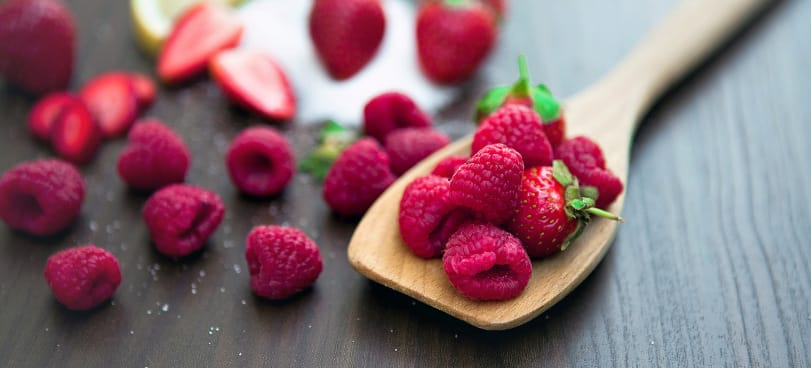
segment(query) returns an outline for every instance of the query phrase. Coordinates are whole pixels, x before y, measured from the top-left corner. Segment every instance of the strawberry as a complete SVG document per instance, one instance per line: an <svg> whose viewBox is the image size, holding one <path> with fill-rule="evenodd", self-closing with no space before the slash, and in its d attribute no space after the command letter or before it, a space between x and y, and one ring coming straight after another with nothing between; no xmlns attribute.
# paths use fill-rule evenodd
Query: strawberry
<svg viewBox="0 0 811 368"><path fill-rule="evenodd" d="M154 101L156 93L156 88L151 78L146 75L139 73L130 73L132 83L136 97L139 112L144 110L150 106Z"/></svg>
<svg viewBox="0 0 811 368"><path fill-rule="evenodd" d="M477 1L463 0L435 0L423 2L418 11L416 30L418 53L421 68L428 78L439 84L453 84L467 79L476 71L490 52L496 40L497 30L496 22L488 7Z"/></svg>
<svg viewBox="0 0 811 368"><path fill-rule="evenodd" d="M379 0L315 0L309 16L309 32L318 55L330 75L337 80L344 80L356 74L373 58L382 42L386 23L384 13Z"/></svg>
<svg viewBox="0 0 811 368"><path fill-rule="evenodd" d="M91 111L105 138L111 138L123 135L129 130L138 113L138 98L131 75L123 72L109 72L96 77L87 83L78 94Z"/></svg>
<svg viewBox="0 0 811 368"><path fill-rule="evenodd" d="M29 130L34 137L43 141L48 141L50 138L50 131L54 122L59 116L66 106L75 101L76 97L64 92L55 92L49 94L38 100L31 110L28 117L28 122Z"/></svg>
<svg viewBox="0 0 811 368"><path fill-rule="evenodd" d="M211 61L210 68L212 76L222 90L231 100L273 120L287 120L293 117L296 111L296 99L285 73L270 55L260 51L246 50L228 50L218 53Z"/></svg>
<svg viewBox="0 0 811 368"><path fill-rule="evenodd" d="M482 0L482 2L490 7L496 18L501 19L506 15L508 5L507 4L507 0Z"/></svg>
<svg viewBox="0 0 811 368"><path fill-rule="evenodd" d="M219 51L235 47L239 43L243 30L243 24L223 6L207 2L201 2L185 11L176 22L161 50L158 59L157 72L160 79L167 83L178 83L198 75L205 71L210 59Z"/></svg>
<svg viewBox="0 0 811 368"><path fill-rule="evenodd" d="M67 160L77 164L82 164L87 162L93 157L101 142L102 138L102 133L99 127L96 123L90 110L81 99L76 99L65 107L53 124L50 133L50 139L54 149L60 156Z"/></svg>
<svg viewBox="0 0 811 368"><path fill-rule="evenodd" d="M519 80L512 85L497 86L487 91L477 104L476 111L476 120L480 122L489 115L503 106L511 104L520 104L534 109L542 119L544 132L553 148L558 146L563 140L565 136L565 122L559 102L545 85L541 84L532 86L525 58L522 54L519 58Z"/></svg>
<svg viewBox="0 0 811 368"><path fill-rule="evenodd" d="M593 199L582 196L576 180L562 161L556 160L552 166L534 167L526 170L522 179L519 196L521 205L513 217L508 223L508 228L522 243L531 257L544 257L566 249L582 232L590 220L592 215L620 221L622 218L595 207Z"/></svg>
<svg viewBox="0 0 811 368"><path fill-rule="evenodd" d="M9 0L0 5L0 76L4 76L9 83L17 86L26 92L36 95L67 88L73 71L76 41L74 21L70 11L61 2L53 0Z"/></svg>

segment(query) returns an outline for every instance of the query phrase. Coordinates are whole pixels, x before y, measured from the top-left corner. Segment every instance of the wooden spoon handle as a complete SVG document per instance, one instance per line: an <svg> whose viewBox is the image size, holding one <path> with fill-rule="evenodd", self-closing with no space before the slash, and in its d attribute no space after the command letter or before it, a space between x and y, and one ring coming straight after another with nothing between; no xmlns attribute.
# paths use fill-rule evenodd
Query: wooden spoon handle
<svg viewBox="0 0 811 368"><path fill-rule="evenodd" d="M618 65L600 84L612 97L625 96L628 109L634 118L629 120L636 125L654 102L674 83L678 81L726 41L748 20L772 0L685 0L629 54L625 61ZM629 128L634 131L635 126Z"/></svg>

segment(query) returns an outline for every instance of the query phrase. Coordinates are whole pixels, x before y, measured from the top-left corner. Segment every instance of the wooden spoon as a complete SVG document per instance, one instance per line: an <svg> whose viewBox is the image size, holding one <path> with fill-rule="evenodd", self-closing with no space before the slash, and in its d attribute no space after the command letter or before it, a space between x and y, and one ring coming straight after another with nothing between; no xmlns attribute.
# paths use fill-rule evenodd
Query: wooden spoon
<svg viewBox="0 0 811 368"><path fill-rule="evenodd" d="M428 174L441 159L450 155L469 154L472 136L467 136L430 156L402 176L372 206L356 228L348 248L348 260L358 272L374 281L396 290L482 329L493 330L509 329L527 322L549 308L579 285L601 260L612 242L618 226L617 222L601 219L593 220L582 236L566 250L554 256L533 261L533 273L527 288L515 299L497 302L480 302L467 299L454 289L444 273L441 260L425 260L412 254L401 239L398 224L399 202L406 185L416 178ZM762 7L767 4L769 0L686 0L615 69L601 81L570 99L564 104L569 136L586 135L596 140L603 147L608 167L626 182L630 149L635 129L650 106L665 90L682 77L725 41ZM624 194L608 210L619 214L623 208Z"/></svg>

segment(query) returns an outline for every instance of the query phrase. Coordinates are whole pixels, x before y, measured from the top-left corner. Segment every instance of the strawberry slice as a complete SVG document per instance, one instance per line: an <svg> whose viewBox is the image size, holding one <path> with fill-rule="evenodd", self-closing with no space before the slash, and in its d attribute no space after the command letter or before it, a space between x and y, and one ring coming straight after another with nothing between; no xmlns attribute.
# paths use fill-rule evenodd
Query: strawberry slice
<svg viewBox="0 0 811 368"><path fill-rule="evenodd" d="M242 23L234 16L225 7L207 2L203 2L190 8L179 18L165 42L158 58L157 72L160 79L167 83L176 83L186 80L199 74L205 70L210 59L219 51L235 47L239 42L243 29Z"/></svg>
<svg viewBox="0 0 811 368"><path fill-rule="evenodd" d="M156 88L151 78L144 74L140 73L132 73L130 74L137 101L138 110L142 111L149 107L154 101L156 94Z"/></svg>
<svg viewBox="0 0 811 368"><path fill-rule="evenodd" d="M287 120L293 117L296 111L296 99L285 73L269 54L260 51L250 50L230 50L221 52L212 59L210 66L211 74L224 93L235 103L243 106L273 120Z"/></svg>
<svg viewBox="0 0 811 368"><path fill-rule="evenodd" d="M82 100L76 99L67 105L59 115L53 124L50 134L50 139L54 149L60 156L67 160L79 164L87 163L93 156L100 145L102 138L102 133L95 121L92 113Z"/></svg>
<svg viewBox="0 0 811 368"><path fill-rule="evenodd" d="M109 72L96 77L85 85L80 92L80 96L92 113L101 130L103 137L110 138L121 136L128 131L135 119L138 111L138 100L131 75L121 72Z"/></svg>
<svg viewBox="0 0 811 368"><path fill-rule="evenodd" d="M50 131L53 124L65 107L76 100L76 97L64 92L56 92L47 95L39 100L32 108L28 117L28 124L29 130L34 137L43 141L49 141L50 137Z"/></svg>

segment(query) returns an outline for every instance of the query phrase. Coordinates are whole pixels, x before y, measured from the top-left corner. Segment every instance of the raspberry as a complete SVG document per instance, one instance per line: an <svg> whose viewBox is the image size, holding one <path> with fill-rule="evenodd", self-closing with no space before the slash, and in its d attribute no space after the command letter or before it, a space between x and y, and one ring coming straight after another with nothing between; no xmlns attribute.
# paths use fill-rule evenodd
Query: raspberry
<svg viewBox="0 0 811 368"><path fill-rule="evenodd" d="M518 239L509 233L491 224L468 223L462 226L453 234L448 242L443 259L444 270L453 286L462 294L474 300L504 300L516 297L525 289L532 272L532 266L529 257Z"/></svg>
<svg viewBox="0 0 811 368"><path fill-rule="evenodd" d="M199 250L218 227L224 215L225 209L220 197L215 193L198 187L182 184L175 184L163 188L153 194L147 201L143 209L143 216L158 251L167 256L174 257L182 257Z"/></svg>
<svg viewBox="0 0 811 368"><path fill-rule="evenodd" d="M273 129L265 127L254 127L246 129L233 140L226 155L226 162L231 179L240 191L249 195L261 197L273 196L281 192L289 183L295 173L295 160L291 147L285 137Z"/></svg>
<svg viewBox="0 0 811 368"><path fill-rule="evenodd" d="M424 158L450 143L450 139L444 134L429 128L405 128L393 132L388 135L385 141L385 149L390 159L393 172L397 175L401 175Z"/></svg>
<svg viewBox="0 0 811 368"><path fill-rule="evenodd" d="M517 150L522 156L527 167L551 165L553 154L552 148L543 130L543 124L539 115L533 110L523 105L511 104L497 110L486 118L476 132L470 149L474 153L489 144L502 143Z"/></svg>
<svg viewBox="0 0 811 368"><path fill-rule="evenodd" d="M322 270L322 260L318 246L300 230L293 228L280 227L272 226L257 226L248 234L245 254L250 274L252 290L259 296L273 300L284 299L293 295L312 285L318 277Z"/></svg>
<svg viewBox="0 0 811 368"><path fill-rule="evenodd" d="M431 127L431 118L418 107L410 97L401 93L394 92L390 92L379 95L368 102L364 108L364 133L375 138L380 142L385 142L386 136L391 132L399 128L412 127Z"/></svg>
<svg viewBox="0 0 811 368"><path fill-rule="evenodd" d="M435 175L450 179L458 168L468 160L468 157L460 156L448 156L440 161L431 172L431 175Z"/></svg>
<svg viewBox="0 0 811 368"><path fill-rule="evenodd" d="M121 281L121 273L119 264L114 255L107 251L94 245L86 245L59 251L48 258L44 273L46 281L59 302L69 309L80 311L92 309L112 297Z"/></svg>
<svg viewBox="0 0 811 368"><path fill-rule="evenodd" d="M333 164L326 176L323 187L323 197L332 210L343 216L357 216L363 214L386 188L394 181L395 177L389 167L389 158L377 142L371 138L363 138L353 144L344 151Z"/></svg>
<svg viewBox="0 0 811 368"><path fill-rule="evenodd" d="M602 151L598 144L584 136L578 136L565 141L556 149L556 157L564 162L571 172L578 180L581 185L588 195L588 187L593 188L596 192L595 206L599 208L607 208L623 190L623 182L607 169Z"/></svg>
<svg viewBox="0 0 811 368"><path fill-rule="evenodd" d="M594 169L605 169L606 165L602 151L599 145L590 139L584 136L579 136L566 140L557 147L555 154L555 158L563 161L569 169L571 173L578 177Z"/></svg>
<svg viewBox="0 0 811 368"><path fill-rule="evenodd" d="M439 176L430 175L416 179L406 187L400 202L399 215L399 224L401 236L408 247L417 255L424 258L433 258L441 256L447 241L460 225L468 219L466 212L451 205L449 196L450 184L447 179Z"/></svg>
<svg viewBox="0 0 811 368"><path fill-rule="evenodd" d="M474 211L477 216L495 224L500 224L510 219L518 205L518 194L524 168L524 164L519 153L513 149L503 144L487 145L475 154L455 172L450 182L450 196L452 204L465 207Z"/></svg>
<svg viewBox="0 0 811 368"><path fill-rule="evenodd" d="M595 207L602 208L606 208L615 201L624 188L622 181L611 172L607 170L599 169L595 169L586 174L582 179L578 178L580 183L581 187L593 187L597 193L597 197L595 200Z"/></svg>
<svg viewBox="0 0 811 368"><path fill-rule="evenodd" d="M135 125L128 135L128 145L122 152L118 160L117 169L120 177L131 187L138 190L153 190L174 183L184 182L190 163L190 153L185 143L174 131L156 119L151 119Z"/></svg>
<svg viewBox="0 0 811 368"><path fill-rule="evenodd" d="M12 228L24 231L33 235L42 236L51 235L65 228L74 221L80 212L85 192L84 180L78 170L72 165L60 160L47 159L27 162L20 164L5 172L0 179L0 218Z"/></svg>

